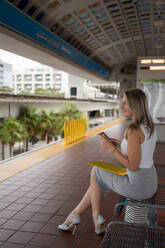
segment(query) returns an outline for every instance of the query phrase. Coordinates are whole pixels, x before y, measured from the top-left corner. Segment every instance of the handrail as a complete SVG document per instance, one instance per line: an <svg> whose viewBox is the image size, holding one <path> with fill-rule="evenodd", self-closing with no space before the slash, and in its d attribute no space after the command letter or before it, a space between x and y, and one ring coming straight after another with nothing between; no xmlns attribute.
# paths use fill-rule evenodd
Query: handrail
<svg viewBox="0 0 165 248"><path fill-rule="evenodd" d="M86 122L85 119L76 119L78 120L74 120L66 121L64 124L64 133L65 145L67 145L73 143L78 140L84 137L85 137Z"/></svg>

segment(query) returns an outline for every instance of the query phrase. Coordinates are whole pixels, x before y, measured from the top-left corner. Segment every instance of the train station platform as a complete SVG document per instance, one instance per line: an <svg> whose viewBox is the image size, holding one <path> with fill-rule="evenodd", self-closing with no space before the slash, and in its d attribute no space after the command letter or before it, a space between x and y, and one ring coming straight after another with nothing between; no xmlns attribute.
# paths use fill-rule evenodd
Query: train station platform
<svg viewBox="0 0 165 248"><path fill-rule="evenodd" d="M24 170L15 172L14 174L1 180L0 187L0 248L20 248L24 247L29 248L45 247L54 248L94 248L99 247L103 237L102 235L97 236L94 231L94 227L91 215L91 208L81 217L81 223L78 227L74 236L69 232L63 232L58 229L58 224L62 223L75 205L79 202L89 185L91 167L88 164L89 161L101 160L115 164L119 164L110 154L101 148L97 133L93 129L93 133L82 141L75 144L66 149L62 150L55 154L51 153L52 152L51 146L46 149L49 156L40 161L35 159L33 166L27 166L33 160L22 155L22 166L26 167ZM113 218L113 208L119 196L113 192L105 198L102 211L108 225ZM163 155L162 150L165 145L162 143L157 145L155 155L156 162L159 175L159 182L165 185L165 164L159 162L159 160L163 161L161 157ZM104 127L105 132L112 137L122 139L127 122L121 122L109 127ZM165 226L165 218L163 212L158 211L158 224ZM41 154L41 158L45 156L46 151L38 150ZM0 166L0 175L1 171L3 166ZM19 160L15 160L16 165Z"/></svg>

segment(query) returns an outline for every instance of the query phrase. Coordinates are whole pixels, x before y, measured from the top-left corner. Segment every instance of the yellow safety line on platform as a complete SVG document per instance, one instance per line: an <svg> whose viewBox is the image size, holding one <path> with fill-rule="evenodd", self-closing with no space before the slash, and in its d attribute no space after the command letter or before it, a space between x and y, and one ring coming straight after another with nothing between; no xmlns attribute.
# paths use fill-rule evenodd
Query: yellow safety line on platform
<svg viewBox="0 0 165 248"><path fill-rule="evenodd" d="M114 121L105 125L101 126L87 132L85 137L83 139L79 140L72 144L65 146L64 141L44 148L42 148L37 151L31 152L33 153L26 154L18 158L12 160L0 166L0 182L6 180L6 179L15 175L27 169L32 167L37 164L63 151L68 149L73 146L89 138L90 137L95 135L103 130L107 129L107 128L123 121L125 121L120 119L115 121Z"/></svg>

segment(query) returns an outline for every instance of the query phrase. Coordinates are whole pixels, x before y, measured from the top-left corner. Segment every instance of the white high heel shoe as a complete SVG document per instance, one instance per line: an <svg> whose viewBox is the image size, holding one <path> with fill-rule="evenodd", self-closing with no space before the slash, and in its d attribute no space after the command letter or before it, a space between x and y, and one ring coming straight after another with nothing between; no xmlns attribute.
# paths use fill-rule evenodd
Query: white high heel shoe
<svg viewBox="0 0 165 248"><path fill-rule="evenodd" d="M105 224L105 220L102 215L98 215L95 219L94 217L94 222L96 226L97 224L97 228L95 228L95 230L96 234L100 234L104 232L106 228Z"/></svg>
<svg viewBox="0 0 165 248"><path fill-rule="evenodd" d="M80 223L80 216L75 214L71 214L67 217L73 219L73 220L68 226L65 222L57 227L60 228L58 229L65 231L69 231L73 229L72 234L74 235L77 225Z"/></svg>

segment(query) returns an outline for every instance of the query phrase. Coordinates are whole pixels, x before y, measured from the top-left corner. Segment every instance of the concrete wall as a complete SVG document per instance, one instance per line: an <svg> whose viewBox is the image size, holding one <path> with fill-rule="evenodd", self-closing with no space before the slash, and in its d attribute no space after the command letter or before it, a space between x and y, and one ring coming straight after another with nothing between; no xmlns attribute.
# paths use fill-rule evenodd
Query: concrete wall
<svg viewBox="0 0 165 248"><path fill-rule="evenodd" d="M117 101L107 102L79 101L66 101L60 100L62 101L52 102L0 102L0 110L1 108L0 114L0 118L5 117L13 116L17 116L19 112L19 110L22 105L32 107L30 108L34 107L36 110L36 112L40 112L40 110L45 109L46 111L50 111L52 110L56 112L60 112L59 111L62 107L64 103L68 102L69 103L75 103L80 111L84 112L85 113L89 111L91 111L98 110L103 111L106 109L110 109L117 108L118 104Z"/></svg>

